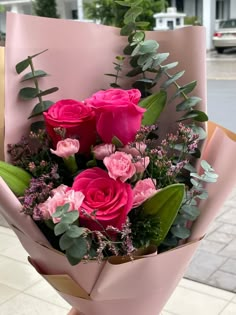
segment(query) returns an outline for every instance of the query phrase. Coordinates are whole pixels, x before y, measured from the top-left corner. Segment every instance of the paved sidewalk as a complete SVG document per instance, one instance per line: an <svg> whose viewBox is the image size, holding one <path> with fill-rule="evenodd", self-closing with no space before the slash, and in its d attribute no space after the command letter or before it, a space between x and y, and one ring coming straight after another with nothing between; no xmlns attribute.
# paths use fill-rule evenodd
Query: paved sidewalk
<svg viewBox="0 0 236 315"><path fill-rule="evenodd" d="M49 285L45 280L40 277L30 265L27 260L27 254L21 245L14 233L8 228L0 227L0 315L64 315L68 314L70 307ZM173 294L160 315L236 315L236 294L231 292L221 290L192 281L183 279L175 290Z"/></svg>
<svg viewBox="0 0 236 315"><path fill-rule="evenodd" d="M208 233L195 254L185 276L190 279L222 289L236 292L236 186L232 193L223 206L220 213L211 226Z"/></svg>

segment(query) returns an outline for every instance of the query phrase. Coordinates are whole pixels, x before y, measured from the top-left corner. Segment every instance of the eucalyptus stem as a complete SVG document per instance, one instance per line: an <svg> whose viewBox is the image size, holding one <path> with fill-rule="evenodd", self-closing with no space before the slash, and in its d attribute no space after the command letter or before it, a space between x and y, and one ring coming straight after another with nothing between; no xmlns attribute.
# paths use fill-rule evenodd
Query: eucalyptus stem
<svg viewBox="0 0 236 315"><path fill-rule="evenodd" d="M31 71L33 75L33 81L35 85L35 87L37 90L37 94L40 94L41 90L40 92L38 81L36 77L35 76L35 71L34 66L32 61L32 57L28 56L29 63L31 70ZM42 96L38 95L39 103L42 104Z"/></svg>

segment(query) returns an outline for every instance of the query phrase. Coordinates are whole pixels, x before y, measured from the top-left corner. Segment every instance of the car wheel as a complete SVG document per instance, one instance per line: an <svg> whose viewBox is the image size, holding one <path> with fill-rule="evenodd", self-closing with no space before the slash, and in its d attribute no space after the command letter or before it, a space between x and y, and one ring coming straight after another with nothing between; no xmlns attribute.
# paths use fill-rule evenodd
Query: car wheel
<svg viewBox="0 0 236 315"><path fill-rule="evenodd" d="M224 48L220 47L219 47L215 49L217 50L216 51L221 54L224 52Z"/></svg>

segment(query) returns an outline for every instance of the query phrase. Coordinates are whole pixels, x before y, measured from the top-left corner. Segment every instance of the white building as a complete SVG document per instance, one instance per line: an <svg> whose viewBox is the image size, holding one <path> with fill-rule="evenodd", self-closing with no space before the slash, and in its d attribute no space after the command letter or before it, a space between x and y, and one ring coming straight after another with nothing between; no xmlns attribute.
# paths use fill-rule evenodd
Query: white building
<svg viewBox="0 0 236 315"><path fill-rule="evenodd" d="M208 49L212 48L212 43L211 41L212 35L216 27L216 21L221 19L236 18L236 0L169 0L169 6L176 7L178 12L183 12L187 14L187 16L196 16L199 22L206 27L207 31L207 47ZM71 19L75 19L79 18L80 20L84 20L83 11L83 2L92 0L57 0L58 12L61 18ZM0 4L4 7L6 11L10 11L28 14L32 14L32 4L33 0L0 0ZM6 15L4 11L0 15L0 31L5 32Z"/></svg>

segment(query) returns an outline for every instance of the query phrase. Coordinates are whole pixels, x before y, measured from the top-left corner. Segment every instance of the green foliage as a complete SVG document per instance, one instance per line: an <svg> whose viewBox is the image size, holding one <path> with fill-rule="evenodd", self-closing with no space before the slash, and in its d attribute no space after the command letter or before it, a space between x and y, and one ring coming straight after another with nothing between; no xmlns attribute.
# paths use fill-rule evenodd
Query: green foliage
<svg viewBox="0 0 236 315"><path fill-rule="evenodd" d="M186 16L184 19L184 24L187 25L200 25L199 20L198 22L198 17L196 16Z"/></svg>
<svg viewBox="0 0 236 315"><path fill-rule="evenodd" d="M107 76L114 77L115 81L110 84L111 87L114 88L119 88L120 86L118 84L118 79L120 78L119 74L122 70L123 63L125 58L124 56L116 56L115 60L117 61L113 62L115 73L116 74L111 73L113 74L109 73L105 74Z"/></svg>
<svg viewBox="0 0 236 315"><path fill-rule="evenodd" d="M87 245L87 241L84 237L85 229L82 227L77 226L78 221L79 217L79 211L76 210L68 212L69 208L69 204L65 204L64 206L59 206L56 211L53 215L54 218L59 218L60 222L56 224L54 228L54 232L56 236L61 235L59 242L59 245L62 251L64 251L69 261L72 265L78 264L84 257L88 250Z"/></svg>
<svg viewBox="0 0 236 315"><path fill-rule="evenodd" d="M102 24L115 26L120 27L124 26L124 21L133 20L137 17L137 22L145 21L144 23L140 23L139 27L152 30L155 25L155 21L153 17L154 14L163 11L163 5L167 6L168 5L167 1L157 0L147 0L125 1L103 0L94 0L91 2L84 3L85 13L86 17L90 19L100 21ZM127 11L127 7L130 7L131 3L134 7L133 11Z"/></svg>
<svg viewBox="0 0 236 315"><path fill-rule="evenodd" d="M57 12L57 7L56 0L35 0L33 3L33 8L36 15L43 17L59 18L59 16Z"/></svg>
<svg viewBox="0 0 236 315"><path fill-rule="evenodd" d="M142 100L139 104L140 107L146 108L146 111L143 116L142 125L154 125L162 112L166 103L167 95L165 91L162 91L155 93Z"/></svg>
<svg viewBox="0 0 236 315"><path fill-rule="evenodd" d="M153 219L155 222L158 218L159 226L159 232L158 236L149 241L157 246L158 246L162 243L171 227L177 215L182 202L184 197L184 184L174 184L166 187L158 191L155 195L144 202L143 206L143 210L142 217L145 218L146 216Z"/></svg>
<svg viewBox="0 0 236 315"><path fill-rule="evenodd" d="M39 102L35 105L32 111L30 116L28 118L34 117L40 115L50 107L53 103L52 101L48 100L43 100L43 96L50 94L57 91L59 89L56 87L51 88L44 90L40 90L39 85L38 79L39 79L48 75L45 71L41 70L36 70L34 69L33 58L34 58L40 55L46 51L45 49L44 51L28 57L28 58L20 62L16 65L16 71L19 75L20 74L30 66L31 72L27 73L23 76L21 81L23 82L32 80L34 83L34 87L26 87L22 88L19 92L19 97L24 100L31 100L35 98L38 98Z"/></svg>
<svg viewBox="0 0 236 315"><path fill-rule="evenodd" d="M180 240L185 239L190 236L190 230L187 226L189 221L192 222L196 220L200 214L200 211L197 205L197 199L203 200L208 198L207 192L204 188L202 182L212 183L217 181L218 175L215 173L213 168L204 160L201 160L201 166L204 174L198 175L195 171L190 173L191 179L192 188L186 192L186 194L177 216L167 236L162 245L162 249L166 247L169 249L177 245ZM192 170L194 167L187 165L186 169Z"/></svg>

